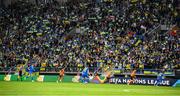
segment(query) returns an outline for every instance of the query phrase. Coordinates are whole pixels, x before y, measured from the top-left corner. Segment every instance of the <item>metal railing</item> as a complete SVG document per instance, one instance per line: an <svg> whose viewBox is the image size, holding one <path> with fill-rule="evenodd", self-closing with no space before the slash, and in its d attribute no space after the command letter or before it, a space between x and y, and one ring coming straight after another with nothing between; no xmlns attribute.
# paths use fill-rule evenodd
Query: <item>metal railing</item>
<svg viewBox="0 0 180 96"><path fill-rule="evenodd" d="M157 25L154 29L151 29L145 32L143 35L144 36L145 36L147 40L148 38L148 42L149 40L150 39L150 41L155 39L158 34L158 33L160 30L161 24ZM152 38L150 38L148 37L150 37ZM147 37L146 37L146 36L147 36Z"/></svg>

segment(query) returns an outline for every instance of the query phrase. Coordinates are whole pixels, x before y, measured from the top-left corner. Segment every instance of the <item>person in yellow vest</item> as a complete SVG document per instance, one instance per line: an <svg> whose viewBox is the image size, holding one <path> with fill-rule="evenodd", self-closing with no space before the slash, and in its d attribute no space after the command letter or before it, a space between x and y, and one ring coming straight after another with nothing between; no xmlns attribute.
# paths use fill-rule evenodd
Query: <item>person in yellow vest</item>
<svg viewBox="0 0 180 96"><path fill-rule="evenodd" d="M23 65L20 65L18 71L18 81L21 80L22 82L22 78L23 72L22 71L23 69Z"/></svg>

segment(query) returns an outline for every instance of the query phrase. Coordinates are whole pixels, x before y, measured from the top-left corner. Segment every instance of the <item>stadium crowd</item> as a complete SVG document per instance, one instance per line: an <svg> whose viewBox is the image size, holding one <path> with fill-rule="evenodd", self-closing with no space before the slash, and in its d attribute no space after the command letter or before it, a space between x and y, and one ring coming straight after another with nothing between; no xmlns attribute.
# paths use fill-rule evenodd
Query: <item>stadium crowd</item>
<svg viewBox="0 0 180 96"><path fill-rule="evenodd" d="M175 3L170 0L158 0L154 1L150 0L131 0L131 2L120 0L105 0L107 1L93 0L90 2L68 2L64 5L54 4L41 4L37 6L23 0L12 5L7 8L1 8L0 23L0 53L1 57L0 68L2 70L7 70L11 67L15 67L19 64L25 64L29 65L33 64L47 71L55 71L51 69L67 66L66 71L75 72L85 64L94 70L97 68L110 64L121 69L130 69L135 67L141 69L147 68L152 69L160 69L164 68L168 69L180 68L179 49L179 37L178 33L171 34L167 34L163 36L158 36L159 40L152 39L145 34L150 30L155 28L159 25L167 22L173 25L177 23L176 18L178 14L173 5Z"/></svg>

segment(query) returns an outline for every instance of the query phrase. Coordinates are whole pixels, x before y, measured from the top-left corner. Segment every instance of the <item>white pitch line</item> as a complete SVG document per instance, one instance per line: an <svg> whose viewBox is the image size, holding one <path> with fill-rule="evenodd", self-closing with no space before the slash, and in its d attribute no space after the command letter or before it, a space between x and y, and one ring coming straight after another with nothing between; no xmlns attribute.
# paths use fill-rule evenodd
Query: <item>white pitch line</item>
<svg viewBox="0 0 180 96"><path fill-rule="evenodd" d="M126 92L130 92L130 90L125 89L122 91Z"/></svg>

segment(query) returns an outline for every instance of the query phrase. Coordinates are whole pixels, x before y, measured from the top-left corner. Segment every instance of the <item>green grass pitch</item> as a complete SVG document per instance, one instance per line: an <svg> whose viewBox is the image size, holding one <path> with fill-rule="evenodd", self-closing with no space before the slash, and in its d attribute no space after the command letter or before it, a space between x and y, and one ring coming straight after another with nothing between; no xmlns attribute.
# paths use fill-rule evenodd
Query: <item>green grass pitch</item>
<svg viewBox="0 0 180 96"><path fill-rule="evenodd" d="M12 81L10 82L0 81L0 96L44 96L180 96L180 87L161 87L163 86L157 87L153 86L137 85L130 85L130 86L122 84L92 84L72 83L66 83L46 82L18 82Z"/></svg>

